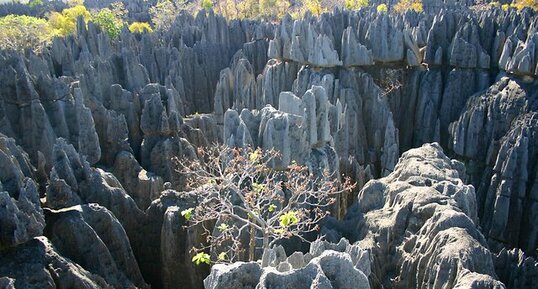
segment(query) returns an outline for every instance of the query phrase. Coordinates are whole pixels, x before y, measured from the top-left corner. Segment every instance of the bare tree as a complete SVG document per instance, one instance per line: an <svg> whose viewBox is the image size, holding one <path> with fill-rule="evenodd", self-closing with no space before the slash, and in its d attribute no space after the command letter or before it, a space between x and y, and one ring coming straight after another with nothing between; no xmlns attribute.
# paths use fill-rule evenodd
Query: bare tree
<svg viewBox="0 0 538 289"><path fill-rule="evenodd" d="M189 189L196 191L200 201L197 207L184 210L181 214L189 221L191 226L204 226L208 237L208 246L194 249L198 252L209 249L219 262L232 262L245 259L254 260L256 247L264 249L270 248L276 240L294 236L304 240L304 234L318 230L318 224L328 213L336 195L354 187L348 179L342 182L337 177L326 172L319 176L313 176L306 167L293 163L285 170L272 169L271 164L279 155L273 151L264 152L260 149L242 148L231 148L220 146L213 149L199 151L200 160L178 160L179 171L187 176ZM209 255L205 254L204 262L209 263ZM214 224L211 228L206 227L208 223ZM248 256L244 255L248 247Z"/></svg>

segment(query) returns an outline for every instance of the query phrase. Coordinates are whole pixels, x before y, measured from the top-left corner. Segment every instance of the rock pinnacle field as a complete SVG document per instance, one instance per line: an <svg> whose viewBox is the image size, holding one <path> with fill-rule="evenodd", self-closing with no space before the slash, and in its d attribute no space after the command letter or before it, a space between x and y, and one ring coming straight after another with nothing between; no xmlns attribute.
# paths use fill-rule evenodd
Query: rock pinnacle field
<svg viewBox="0 0 538 289"><path fill-rule="evenodd" d="M538 2L534 0L218 0L22 0L0 1L0 289L404 289L538 289Z"/></svg>

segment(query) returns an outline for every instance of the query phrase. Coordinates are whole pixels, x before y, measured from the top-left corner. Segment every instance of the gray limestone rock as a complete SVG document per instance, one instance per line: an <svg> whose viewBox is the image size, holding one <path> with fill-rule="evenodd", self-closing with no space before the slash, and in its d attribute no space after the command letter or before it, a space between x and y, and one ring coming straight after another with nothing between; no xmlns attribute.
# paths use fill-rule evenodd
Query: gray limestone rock
<svg viewBox="0 0 538 289"><path fill-rule="evenodd" d="M507 40L502 53L500 63L500 67L505 69L507 71L519 75L528 75L532 76L536 75L535 72L536 65L538 62L536 54L538 50L538 32L530 32L525 41L519 40L514 44L511 40Z"/></svg>
<svg viewBox="0 0 538 289"><path fill-rule="evenodd" d="M364 273L354 266L348 253L339 252L330 250L321 251L318 256L309 260L307 264L298 264L292 268L292 265L286 261L277 264L278 268L272 266L260 268L260 264L253 262L248 263L238 262L230 265L218 264L212 267L210 275L204 281L204 286L209 289L224 288L308 288L332 289L343 288L370 288L367 277ZM287 258L297 258L295 254Z"/></svg>
<svg viewBox="0 0 538 289"><path fill-rule="evenodd" d="M538 196L538 175L534 169L538 163L538 152L536 148L538 141L538 113L532 112L520 116L514 120L509 130L500 141L500 145L492 171L492 175L489 182L481 184L480 187L485 193L482 215L482 223L484 234L488 237L490 246L494 251L499 251L504 247L517 247L526 252L534 252L538 243L538 206L536 196Z"/></svg>
<svg viewBox="0 0 538 289"><path fill-rule="evenodd" d="M277 267L282 263L289 263L294 269L301 268L307 265L313 258L321 256L326 251L334 251L348 254L352 263L356 269L361 271L367 276L369 276L371 272L371 265L368 251L361 249L358 245L350 244L348 240L343 238L337 243L333 243L319 239L316 240L310 244L309 253L304 254L300 252L295 252L288 257L287 258L283 246L277 246L271 249L265 250L262 257L262 267Z"/></svg>
<svg viewBox="0 0 538 289"><path fill-rule="evenodd" d="M479 288L505 288L496 278L492 256L487 247L485 237L478 231L474 188L461 182L461 164L446 158L438 144L426 144L420 148L407 151L402 156L391 174L379 180L369 182L359 193L356 205L350 212L348 217L357 216L356 235L362 248L369 249L373 260L372 272L377 276L386 276L377 282L399 288L428 288L429 284L443 284L452 288L464 288L469 284L481 284Z"/></svg>
<svg viewBox="0 0 538 289"><path fill-rule="evenodd" d="M274 107L278 107L279 96L282 91L292 91L293 82L297 76L298 64L294 62L281 62L274 60L269 60L262 75L258 79L258 91L257 95L262 98L259 100L260 104L256 108L261 108L266 104L270 104Z"/></svg>
<svg viewBox="0 0 538 289"><path fill-rule="evenodd" d="M536 285L536 281L538 277L538 263L535 258L526 255L523 251L516 249L506 250L508 249L503 248L496 257L494 261L497 273L500 279L506 284L508 288L534 288Z"/></svg>
<svg viewBox="0 0 538 289"><path fill-rule="evenodd" d="M211 267L211 273L204 281L204 288L210 289L225 288L235 288L240 289L255 288L259 282L262 271L259 264L254 262L246 263L238 262L231 265L217 264Z"/></svg>
<svg viewBox="0 0 538 289"><path fill-rule="evenodd" d="M219 131L219 126L217 125L217 121L213 114L196 114L184 119L185 125L190 129L197 130L203 139L203 141L199 142L192 141L192 139L187 136L188 140L196 147L203 146L202 143L206 145L211 145L217 143L222 143L222 135Z"/></svg>
<svg viewBox="0 0 538 289"><path fill-rule="evenodd" d="M449 49L449 64L456 67L463 68L479 68L488 69L490 66L490 58L486 51L482 49L480 43L479 28L477 24L470 21L464 23L464 25L460 25L458 30L455 34Z"/></svg>
<svg viewBox="0 0 538 289"><path fill-rule="evenodd" d="M0 288L5 289L15 289L15 280L11 278L7 277L0 277Z"/></svg>
<svg viewBox="0 0 538 289"><path fill-rule="evenodd" d="M252 109L257 108L258 101L256 93L256 81L253 67L247 59L241 57L241 55L236 55L233 62L230 67L221 71L215 94L215 114L218 119L222 119L224 112L228 109L233 107L234 109L239 110L245 108Z"/></svg>
<svg viewBox="0 0 538 289"><path fill-rule="evenodd" d="M132 153L124 151L121 151L116 157L112 172L118 179L127 192L135 201L138 207L143 210L149 207L152 201L158 198L160 193L163 189L164 182L162 178L142 168Z"/></svg>
<svg viewBox="0 0 538 289"><path fill-rule="evenodd" d="M525 93L516 82L507 78L503 78L485 92L485 97L478 95L472 98L468 101L464 110L457 121L450 126L451 141L449 145L459 155L475 159L485 159L487 153L493 149L491 141L498 140L508 131L511 121L527 109L527 102Z"/></svg>
<svg viewBox="0 0 538 289"><path fill-rule="evenodd" d="M195 16L182 12L166 32L138 35L124 29L117 40L110 39L98 26L77 21L78 34L56 40L40 54L0 52L0 132L14 139L0 137L0 175L2 203L2 246L14 251L42 232L43 224L38 193L44 194L44 207L59 209L95 202L111 210L128 235L145 277L155 287L202 286L203 270L192 269L187 250L199 236L185 231L179 213L186 205L182 199L161 207L168 197L160 197L166 182L181 190L184 180L175 170L174 157L194 158L196 149L218 141L233 146L257 146L277 149L283 156L274 165L282 169L294 160L309 167L314 174L328 167L331 172L354 176L359 188L374 177L388 177L368 184L360 195L362 220L346 223L350 229L365 225L359 232L345 233L336 222L323 227L321 233L335 242L343 235L354 237L373 253L372 271L383 280L371 280L374 286L389 285L398 288L445 286L456 288L502 288L491 268L490 251L501 252L495 264L501 280L514 288L533 288L535 262L519 253L502 253L504 248L517 247L529 255L536 248L535 167L535 84L531 84L538 71L537 17L530 11L487 9L483 11L461 9L471 1L423 1L425 13L377 13L372 9L331 12L296 20L287 15L279 24L256 20L229 20L206 10ZM335 283L319 263L306 265L313 256L294 254L270 272L256 272L256 286L264 273L261 287L282 283L331 288ZM420 152L428 156L402 160L410 169L397 165L400 151L436 140L465 162L470 182L477 187L477 194L456 180L465 180L460 163L452 162L424 147ZM344 257L330 256L329 268L349 269ZM336 209L341 218L354 196L341 196ZM128 5L138 15L151 5L132 1ZM75 288L108 287L88 276L88 282ZM23 277L11 276L0 282L26 284ZM418 158L447 170L442 173L424 164L416 165ZM107 279L109 285L130 284L122 278ZM116 272L108 262L101 269ZM477 232L478 218L485 238ZM95 230L89 222L85 232ZM490 87L496 73L499 81ZM389 179L398 174L403 179Z"/></svg>
<svg viewBox="0 0 538 289"><path fill-rule="evenodd" d="M144 237L142 241L144 249L138 257L140 268L144 272L146 280L154 286L165 288L200 288L204 277L208 274L208 268L203 266L196 266L191 260L190 249L194 246L204 243L205 237L202 237L202 228L186 228L187 223L180 212L186 209L195 207L197 203L197 197L192 193L184 192L180 193L172 190L165 190L160 194L160 198L154 201L146 211L149 226L140 228Z"/></svg>
<svg viewBox="0 0 538 289"><path fill-rule="evenodd" d="M45 224L43 212L40 206L39 195L36 185L32 179L25 178L17 195L16 199L11 196L9 192L5 191L0 192L0 218L1 229L0 234L1 237L0 248L15 246L25 242L34 237L41 235Z"/></svg>
<svg viewBox="0 0 538 289"><path fill-rule="evenodd" d="M369 23L365 37L366 47L372 50L374 61L383 63L390 62L398 62L404 60L404 41L403 32L395 26L391 18L386 13L381 13Z"/></svg>
<svg viewBox="0 0 538 289"><path fill-rule="evenodd" d="M0 275L15 280L14 285L15 288L45 289L62 288L101 289L110 289L115 288L110 285L101 277L86 270L79 265L68 259L61 256L48 239L44 237L37 237L21 245L0 251Z"/></svg>
<svg viewBox="0 0 538 289"><path fill-rule="evenodd" d="M173 94L169 94L162 92L163 88L156 85L152 85L144 87L143 102L143 106L141 120L141 127L144 137L141 148L141 165L148 170L162 177L164 181L168 181L175 185L182 185L184 181L182 177L176 170L176 165L173 158L197 158L194 149L190 143L181 136L181 127L183 120L177 111L175 100Z"/></svg>
<svg viewBox="0 0 538 289"><path fill-rule="evenodd" d="M89 205L76 206L55 211L51 210L46 212L47 222L45 233L60 254L72 260L87 270L104 278L107 283L118 288L150 288L143 280L132 250L129 240L121 224L109 210L96 204L87 204Z"/></svg>
<svg viewBox="0 0 538 289"><path fill-rule="evenodd" d="M350 26L345 29L343 33L341 48L342 46L341 56L344 66L358 66L373 65L373 58L372 51L367 49L366 46L362 45L359 41L353 28Z"/></svg>
<svg viewBox="0 0 538 289"><path fill-rule="evenodd" d="M31 178L36 178L35 169L30 163L29 157L22 149L16 145L14 140L6 137L0 134L0 204L0 243L0 248L15 246L42 234L45 223L42 209L40 203L40 197L37 183Z"/></svg>

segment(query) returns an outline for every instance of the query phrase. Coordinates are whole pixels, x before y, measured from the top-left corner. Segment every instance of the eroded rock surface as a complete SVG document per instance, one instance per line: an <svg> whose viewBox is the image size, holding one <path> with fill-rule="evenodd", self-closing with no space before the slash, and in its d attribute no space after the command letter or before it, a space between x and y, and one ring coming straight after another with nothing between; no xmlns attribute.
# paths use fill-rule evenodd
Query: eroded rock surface
<svg viewBox="0 0 538 289"><path fill-rule="evenodd" d="M427 288L433 283L451 288L466 288L474 286L478 288L506 288L497 278L493 264L493 254L488 250L486 240L478 228L474 187L464 184L461 178L464 174L462 163L447 158L438 144L433 143L403 153L393 172L384 178L371 181L360 191L356 203L352 208L344 222L344 226L354 225L353 229L347 228L346 232L357 239L360 247L370 251L373 260L372 271L375 276L384 276L377 280L377 286L389 286L397 288Z"/></svg>
<svg viewBox="0 0 538 289"><path fill-rule="evenodd" d="M262 264L254 262L245 263L240 262L229 265L218 264L212 267L210 275L204 281L204 286L209 289L224 288L320 288L328 289L349 288L370 288L368 278L370 262L367 252L354 245L350 245L346 240L342 239L338 245L334 245L318 240L313 243L309 253L304 254L297 252L287 258L282 247L266 250L264 254Z"/></svg>
<svg viewBox="0 0 538 289"><path fill-rule="evenodd" d="M79 265L59 254L48 239L44 237L37 237L19 246L0 251L0 257L3 261L0 265L0 274L14 280L14 288L67 288L104 289L115 288L110 285L101 277L91 273L84 269Z"/></svg>
<svg viewBox="0 0 538 289"><path fill-rule="evenodd" d="M252 263L216 266L206 286L219 286L268 288L283 285L324 288L372 287L415 288L443 286L450 288L503 288L502 281L510 288L535 288L536 280L537 211L537 137L538 18L532 10L466 9L474 1L423 1L425 13L377 13L375 8L355 11L338 10L294 20L287 15L279 24L255 20L227 20L209 11L194 15L180 13L167 32L134 34L125 29L114 41L95 24L78 21L76 35L57 39L40 54L0 51L0 255L7 263L0 263L0 288L148 288L201 288L208 269L192 265L190 249L204 242L199 230L184 227L181 211L196 204L196 196L184 192L184 179L176 170L175 157L195 158L197 149L218 142L233 146L258 146L283 153L273 165L282 169L293 161L308 165L315 174L324 170L353 177L361 193L340 197L338 212L341 217L350 203L355 203L343 224L329 219L320 231L327 239L337 243L343 235L359 243L362 258L354 258L355 245L327 244L312 256L296 252L274 262L275 270ZM151 1L124 1L131 17L148 22ZM446 158L438 145L421 145L435 141L464 164ZM88 1L91 8L106 5L111 1ZM367 254L374 262L364 267ZM382 1L370 0L374 7Z"/></svg>

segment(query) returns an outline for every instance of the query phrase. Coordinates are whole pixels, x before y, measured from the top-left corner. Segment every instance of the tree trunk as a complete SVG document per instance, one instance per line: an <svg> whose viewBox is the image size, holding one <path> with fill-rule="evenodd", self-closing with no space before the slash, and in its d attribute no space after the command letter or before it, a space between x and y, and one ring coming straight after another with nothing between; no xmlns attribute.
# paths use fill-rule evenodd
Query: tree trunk
<svg viewBox="0 0 538 289"><path fill-rule="evenodd" d="M249 261L254 261L255 256L256 238L256 230L254 226L252 225L251 226L250 231L250 235L249 254Z"/></svg>
<svg viewBox="0 0 538 289"><path fill-rule="evenodd" d="M269 249L269 233L266 231L264 231L263 236L263 250L268 249Z"/></svg>

